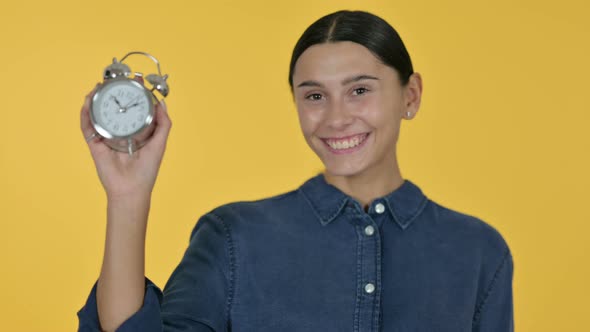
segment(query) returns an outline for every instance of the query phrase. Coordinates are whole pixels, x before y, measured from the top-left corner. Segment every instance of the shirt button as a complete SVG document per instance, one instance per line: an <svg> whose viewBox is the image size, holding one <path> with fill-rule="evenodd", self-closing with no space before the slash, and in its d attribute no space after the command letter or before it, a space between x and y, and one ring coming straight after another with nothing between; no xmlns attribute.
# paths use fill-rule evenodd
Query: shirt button
<svg viewBox="0 0 590 332"><path fill-rule="evenodd" d="M375 205L375 210L378 214L382 214L385 210L385 206L381 203L379 203Z"/></svg>
<svg viewBox="0 0 590 332"><path fill-rule="evenodd" d="M367 283L364 288L365 292L369 294L373 293L375 291L375 287L374 284L370 283Z"/></svg>
<svg viewBox="0 0 590 332"><path fill-rule="evenodd" d="M375 230L373 226L371 225L369 225L365 227L364 232L367 236L372 236L374 234Z"/></svg>

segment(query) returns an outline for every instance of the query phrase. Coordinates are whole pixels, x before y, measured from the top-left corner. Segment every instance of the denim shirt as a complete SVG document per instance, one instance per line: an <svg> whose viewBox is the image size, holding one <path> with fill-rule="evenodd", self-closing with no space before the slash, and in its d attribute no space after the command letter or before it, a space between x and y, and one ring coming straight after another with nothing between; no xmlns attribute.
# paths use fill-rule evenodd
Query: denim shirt
<svg viewBox="0 0 590 332"><path fill-rule="evenodd" d="M399 332L474 331L504 332L514 330L512 289L513 261L508 245L495 229L478 218L451 210L428 199L417 185L407 179L396 190L371 202L366 213L358 202L327 182L320 173L307 181L296 190L263 200L232 203L218 207L200 218L190 236L190 243L180 263L171 276L162 293L147 277L143 306L119 327L118 331L166 332L195 331L282 331L364 332L375 331ZM85 305L78 313L80 331L99 331L95 284Z"/></svg>

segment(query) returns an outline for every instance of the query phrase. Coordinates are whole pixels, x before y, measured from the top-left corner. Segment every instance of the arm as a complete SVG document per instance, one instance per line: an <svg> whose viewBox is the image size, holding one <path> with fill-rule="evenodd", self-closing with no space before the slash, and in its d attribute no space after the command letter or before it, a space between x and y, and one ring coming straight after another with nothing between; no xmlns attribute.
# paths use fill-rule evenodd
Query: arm
<svg viewBox="0 0 590 332"><path fill-rule="evenodd" d="M513 277L513 260L510 251L507 251L502 261L488 287L485 296L477 308L474 316L473 329L474 332L514 332L513 301L512 285Z"/></svg>
<svg viewBox="0 0 590 332"><path fill-rule="evenodd" d="M112 151L98 139L91 139L88 143L99 177L107 195L107 227L104 257L99 280L93 288L84 307L78 313L80 322L78 331L95 332L100 330L126 332L136 331L147 332L216 332L228 331L229 307L231 303L233 267L233 247L228 225L211 213L201 218L192 232L190 244L181 262L171 277L163 294L151 281L144 277L145 251L145 241L151 193L163 155L166 141L171 124L164 103L157 106L156 117L157 126L153 136L148 143L131 158L126 154ZM93 130L89 121L88 110L93 91L87 97L81 113L82 132L86 138L91 137Z"/></svg>
<svg viewBox="0 0 590 332"><path fill-rule="evenodd" d="M145 273L145 242L147 222L150 202L149 197L126 198L118 199L109 198L107 210L107 225L104 255L100 276L97 285L97 301L100 324L105 331L112 331L142 307L144 299L145 287L144 277Z"/></svg>
<svg viewBox="0 0 590 332"><path fill-rule="evenodd" d="M164 153L171 124L164 102L157 104L155 116L156 126L153 135L144 147L132 156L112 150L97 136L91 123L89 114L91 100L97 88L86 96L80 117L82 132L88 144L99 178L107 196L107 228L103 263L97 287L98 314L102 328L107 331L113 331L141 307L144 300L145 280L144 282L145 246L145 239L151 195Z"/></svg>
<svg viewBox="0 0 590 332"><path fill-rule="evenodd" d="M212 212L207 214L200 218L191 234L190 243L180 263L171 276L164 289L161 309L164 326L164 331L208 331L225 332L230 331L230 313L234 295L236 250L229 224Z"/></svg>
<svg viewBox="0 0 590 332"><path fill-rule="evenodd" d="M235 259L234 246L228 225L214 214L207 214L200 219L192 232L190 243L180 263L170 278L163 293L149 279L145 278L145 289L142 289L143 302L138 310L120 324L115 331L122 332L215 332L229 331L229 314L233 296L234 271ZM97 293L95 284L84 307L78 312L79 320L79 332L97 332L100 328L97 306Z"/></svg>

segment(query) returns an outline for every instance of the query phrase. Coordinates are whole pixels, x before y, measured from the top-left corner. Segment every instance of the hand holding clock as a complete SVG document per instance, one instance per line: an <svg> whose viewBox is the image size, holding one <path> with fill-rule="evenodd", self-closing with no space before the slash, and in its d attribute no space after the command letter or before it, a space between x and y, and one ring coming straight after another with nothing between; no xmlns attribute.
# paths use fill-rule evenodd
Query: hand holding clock
<svg viewBox="0 0 590 332"><path fill-rule="evenodd" d="M114 331L143 305L145 288L145 242L152 191L155 183L165 150L171 124L163 98L168 95L167 75L161 75L158 61L152 56L143 52L129 52L120 62L115 59L104 71L104 84L96 86L86 97L80 115L82 132L90 150L98 175L107 195L107 214L105 247L102 267L96 288L96 298L99 321L102 330ZM135 72L135 79L130 78L131 70L122 60L133 54L140 54L151 58L158 65L158 74L150 74L145 78L153 88L148 90L143 84L143 76ZM161 102L157 102L154 90L162 96Z"/></svg>
<svg viewBox="0 0 590 332"><path fill-rule="evenodd" d="M155 119L156 127L152 137L148 141L143 148L137 151L131 156L126 153L113 150L98 136L92 136L95 132L90 120L90 103L99 85L97 85L86 97L81 113L81 128L85 138L92 137L87 143L93 158L99 177L108 197L116 197L120 198L139 195L145 198L151 194L164 153L167 139L171 126L171 122L167 112L167 108L163 100L156 105ZM125 110L137 105L121 107L119 101L114 98L118 106ZM142 78L136 78L137 82L143 83Z"/></svg>

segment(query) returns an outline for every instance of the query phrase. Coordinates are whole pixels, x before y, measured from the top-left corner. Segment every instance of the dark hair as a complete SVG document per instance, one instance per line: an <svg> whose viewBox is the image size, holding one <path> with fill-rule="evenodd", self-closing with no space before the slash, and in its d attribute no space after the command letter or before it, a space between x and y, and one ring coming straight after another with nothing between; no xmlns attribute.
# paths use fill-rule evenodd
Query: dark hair
<svg viewBox="0 0 590 332"><path fill-rule="evenodd" d="M355 42L365 47L375 55L382 63L393 68L398 72L402 85L406 85L413 72L413 66L409 55L400 37L394 28L381 18L373 14L362 11L351 11L343 10L325 16L319 19L306 29L295 46L292 54L289 72L289 84L293 89L293 75L295 64L303 52L310 47L317 44L345 41Z"/></svg>

